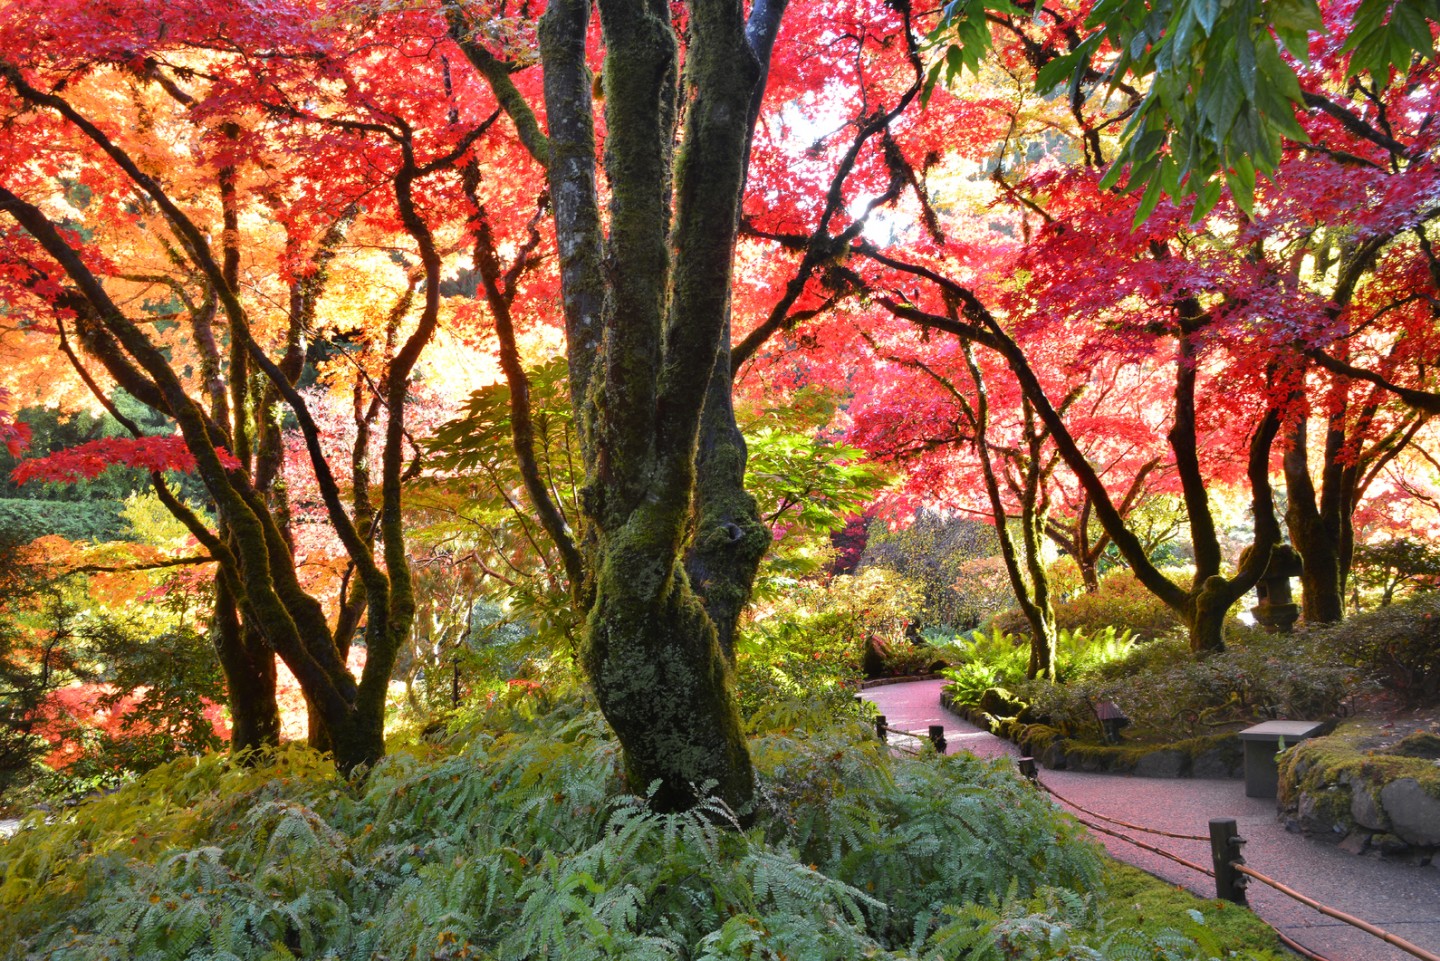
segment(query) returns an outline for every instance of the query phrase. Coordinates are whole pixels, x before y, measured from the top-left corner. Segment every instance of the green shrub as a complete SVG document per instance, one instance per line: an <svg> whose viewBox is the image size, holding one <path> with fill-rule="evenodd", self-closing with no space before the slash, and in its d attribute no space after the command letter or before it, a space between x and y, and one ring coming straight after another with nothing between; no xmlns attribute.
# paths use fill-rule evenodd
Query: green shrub
<svg viewBox="0 0 1440 961"><path fill-rule="evenodd" d="M782 620L742 631L736 651L736 697L742 718L749 720L777 704L795 700L841 712L853 703L854 693L863 678L855 645L848 636L808 631L804 625L790 620Z"/></svg>
<svg viewBox="0 0 1440 961"><path fill-rule="evenodd" d="M1410 600L1352 616L1339 624L1310 629L1310 643L1327 656L1337 655L1347 663L1365 672L1367 676L1415 704L1440 703L1440 594L1422 594Z"/></svg>
<svg viewBox="0 0 1440 961"><path fill-rule="evenodd" d="M939 649L950 665L941 672L949 680L944 690L959 704L978 704L985 691L993 687L1014 685L1024 680L1029 661L1029 644L1025 638L993 628L989 633L978 630L972 632L968 639L958 638L951 644Z"/></svg>
<svg viewBox="0 0 1440 961"><path fill-rule="evenodd" d="M1025 682L1030 656L1029 637L1004 633L993 626L990 632L974 631L967 642L960 640L936 649L952 665L941 672L950 680L945 690L957 703L978 705L987 690L996 687L1013 687ZM1136 644L1128 631L1117 631L1110 626L1091 634L1078 630L1061 629L1056 640L1057 678L1062 681L1090 675L1129 656Z"/></svg>
<svg viewBox="0 0 1440 961"><path fill-rule="evenodd" d="M1319 719L1334 715L1358 684L1357 671L1335 662L1306 639L1293 635L1268 635L1254 630L1235 630L1225 652L1196 660L1183 639L1177 636L1136 646L1131 654L1060 686L1032 681L1017 685L1014 692L1029 703L1033 714L1074 737L1099 738L1092 705L1104 701L1116 702L1133 721L1126 734L1144 740L1176 741L1231 730L1264 719L1283 717Z"/></svg>
<svg viewBox="0 0 1440 961"><path fill-rule="evenodd" d="M998 612L1016 603L999 554L998 539L991 525L956 517L945 517L928 510L920 510L908 527L890 531L878 523L873 524L860 562L862 570L880 568L899 573L920 588L926 622L953 630L973 629Z"/></svg>
<svg viewBox="0 0 1440 961"><path fill-rule="evenodd" d="M1111 626L1128 630L1141 639L1157 638L1181 626L1177 616L1137 580L1130 571L1119 571L1103 578L1097 593L1078 593L1054 606L1057 628L1093 634ZM993 624L1008 633L1029 633L1028 624L1019 610L1010 610L994 618Z"/></svg>
<svg viewBox="0 0 1440 961"><path fill-rule="evenodd" d="M45 535L57 535L71 541L87 541L102 542L125 539L130 536L130 523L121 515L126 505L119 500L79 501L60 501L17 499L0 499L0 534L16 542L25 543Z"/></svg>
<svg viewBox="0 0 1440 961"><path fill-rule="evenodd" d="M1356 545L1350 573L1350 584L1357 609L1362 599L1370 606L1385 607L1398 600L1434 591L1440 587L1440 549L1428 542L1400 537L1378 543Z"/></svg>
<svg viewBox="0 0 1440 961"><path fill-rule="evenodd" d="M737 689L742 715L747 717L779 697L818 698L836 703L851 701L854 688L862 678L867 651L874 651L879 673L907 674L936 660L932 651L912 643L909 636L921 605L918 587L891 571L872 567L854 576L839 575L826 582L801 581L754 612L743 626L737 648Z"/></svg>

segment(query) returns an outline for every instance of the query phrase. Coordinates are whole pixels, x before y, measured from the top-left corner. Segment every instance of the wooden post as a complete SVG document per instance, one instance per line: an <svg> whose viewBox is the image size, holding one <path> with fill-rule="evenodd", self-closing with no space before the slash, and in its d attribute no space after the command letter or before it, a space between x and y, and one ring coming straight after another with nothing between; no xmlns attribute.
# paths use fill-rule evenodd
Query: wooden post
<svg viewBox="0 0 1440 961"><path fill-rule="evenodd" d="M875 729L877 737L883 742L888 742L888 727L886 715L876 715L875 722Z"/></svg>
<svg viewBox="0 0 1440 961"><path fill-rule="evenodd" d="M944 734L944 729L942 725L930 725L928 729L930 739L937 753L944 754L946 750L947 743Z"/></svg>
<svg viewBox="0 0 1440 961"><path fill-rule="evenodd" d="M1234 863L1245 863L1239 849L1245 840L1239 836L1236 819L1222 818L1209 820L1209 825L1213 864L1218 898L1243 906L1247 905L1245 888L1248 880L1233 867Z"/></svg>
<svg viewBox="0 0 1440 961"><path fill-rule="evenodd" d="M1035 758L1026 756L1018 758L1017 763L1019 773L1028 780L1033 783L1038 781L1038 772Z"/></svg>

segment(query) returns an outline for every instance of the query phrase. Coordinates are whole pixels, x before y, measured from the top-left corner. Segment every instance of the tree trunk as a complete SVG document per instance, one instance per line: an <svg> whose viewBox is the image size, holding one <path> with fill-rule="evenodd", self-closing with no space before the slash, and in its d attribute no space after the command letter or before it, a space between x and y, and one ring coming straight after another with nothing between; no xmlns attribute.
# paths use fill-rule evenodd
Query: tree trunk
<svg viewBox="0 0 1440 961"><path fill-rule="evenodd" d="M1193 595L1187 618L1190 650L1200 656L1222 652L1224 648L1224 623L1228 611L1238 598L1230 583L1218 575L1208 579L1198 592Z"/></svg>
<svg viewBox="0 0 1440 961"><path fill-rule="evenodd" d="M597 5L606 48L603 76L609 218L602 218L594 168L593 88L585 53L592 8L583 0L554 0L540 23L550 140L531 151L547 168L559 247L573 403L586 466L579 545L591 590L576 593L589 607L582 661L602 709L620 742L631 790L652 795L660 810L687 809L703 793L713 793L739 813L749 808L754 774L729 684L735 626L770 538L743 483L746 453L730 403L729 292L754 97L784 4L756 3L750 15L759 32L747 39L743 7L734 0L697 0L692 7L683 79L668 7L646 0L601 0ZM527 130L533 118L513 99L518 125Z"/></svg>
<svg viewBox="0 0 1440 961"><path fill-rule="evenodd" d="M1301 586L1302 616L1306 624L1315 624L1339 622L1344 616L1344 585L1338 539L1327 530L1328 525L1312 520L1297 518L1293 499L1286 516L1291 542L1302 558Z"/></svg>
<svg viewBox="0 0 1440 961"><path fill-rule="evenodd" d="M1283 463L1288 497L1285 519L1291 542L1302 559L1301 588L1302 615L1307 624L1338 622L1344 617L1344 580L1342 575L1340 526L1341 500L1333 489L1341 469L1339 465L1326 465L1319 502L1309 469L1307 421L1302 413L1288 429ZM1339 457L1335 438L1327 438L1327 457Z"/></svg>
<svg viewBox="0 0 1440 961"><path fill-rule="evenodd" d="M608 539L589 621L589 642L583 660L605 715L624 748L625 770L631 791L644 794L654 788L653 802L660 810L680 810L692 806L700 795L714 793L739 812L747 807L753 793L753 773L745 739L731 693L728 665L719 645L714 624L692 590L675 554L646 543L648 518L638 517Z"/></svg>
<svg viewBox="0 0 1440 961"><path fill-rule="evenodd" d="M749 599L760 564L772 540L772 533L762 520L755 499L743 486L748 449L736 423L732 403L728 321L705 401L696 460L697 479L690 549L684 563L691 587L697 592L715 628L722 655L733 667L735 634L740 616Z"/></svg>
<svg viewBox="0 0 1440 961"><path fill-rule="evenodd" d="M258 634L242 625L232 596L221 578L217 578L215 589L215 607L212 617L212 639L225 680L232 727L230 749L232 756L247 757L279 745L281 721L276 696L276 657Z"/></svg>

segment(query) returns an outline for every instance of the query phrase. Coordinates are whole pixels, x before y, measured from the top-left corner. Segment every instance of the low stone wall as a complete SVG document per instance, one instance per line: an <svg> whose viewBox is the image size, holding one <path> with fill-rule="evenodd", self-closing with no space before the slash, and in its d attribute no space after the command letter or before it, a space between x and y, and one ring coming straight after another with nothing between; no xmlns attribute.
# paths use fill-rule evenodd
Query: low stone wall
<svg viewBox="0 0 1440 961"><path fill-rule="evenodd" d="M1034 757L1047 769L1128 774L1145 777L1237 778L1243 776L1243 746L1235 734L1223 734L1158 745L1127 743L1111 746L1076 741L1065 737L1061 731L1043 724L1024 724L1013 718L999 718L974 705L956 704L948 695L942 693L941 702L946 709L993 733L1014 743L1027 755Z"/></svg>
<svg viewBox="0 0 1440 961"><path fill-rule="evenodd" d="M1288 828L1337 843L1351 853L1398 857L1428 864L1440 851L1440 736L1419 731L1402 738L1388 734L1377 722L1344 724L1332 735L1307 741L1286 751L1279 764L1279 806Z"/></svg>

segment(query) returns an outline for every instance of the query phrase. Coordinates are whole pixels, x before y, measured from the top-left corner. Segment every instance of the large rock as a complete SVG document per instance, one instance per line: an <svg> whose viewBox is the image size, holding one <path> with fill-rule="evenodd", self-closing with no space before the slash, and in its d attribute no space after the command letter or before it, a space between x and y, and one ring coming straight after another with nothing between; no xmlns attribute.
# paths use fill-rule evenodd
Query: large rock
<svg viewBox="0 0 1440 961"><path fill-rule="evenodd" d="M1211 748L1201 753L1194 758L1192 765L1192 775L1196 778L1229 778L1234 776L1235 765L1231 757L1221 748Z"/></svg>
<svg viewBox="0 0 1440 961"><path fill-rule="evenodd" d="M1144 754L1136 763L1133 774L1144 777L1173 778L1181 776L1187 756L1184 752L1172 749L1161 749Z"/></svg>
<svg viewBox="0 0 1440 961"><path fill-rule="evenodd" d="M1300 796L1297 809L1298 819L1302 830L1308 835L1335 842L1350 831L1349 802L1348 790L1332 786L1316 791L1305 791Z"/></svg>
<svg viewBox="0 0 1440 961"><path fill-rule="evenodd" d="M1432 760L1440 760L1440 736L1426 731L1417 731L1408 735L1386 752L1390 754Z"/></svg>
<svg viewBox="0 0 1440 961"><path fill-rule="evenodd" d="M1384 810L1372 792L1368 784L1363 782L1352 784L1351 814L1356 824L1372 831L1389 831L1390 823Z"/></svg>
<svg viewBox="0 0 1440 961"><path fill-rule="evenodd" d="M1391 822L1393 833L1412 844L1428 846L1440 846L1440 800L1428 794L1414 778L1403 778L1391 782L1381 790L1380 801Z"/></svg>

